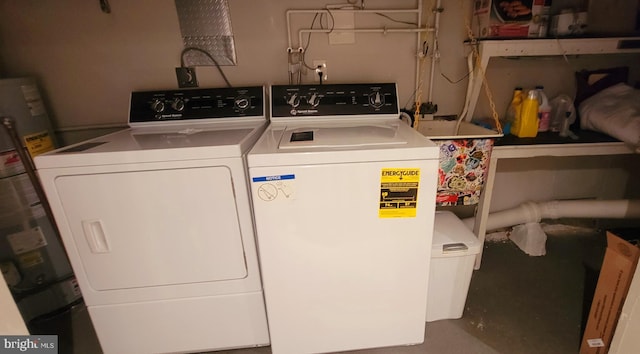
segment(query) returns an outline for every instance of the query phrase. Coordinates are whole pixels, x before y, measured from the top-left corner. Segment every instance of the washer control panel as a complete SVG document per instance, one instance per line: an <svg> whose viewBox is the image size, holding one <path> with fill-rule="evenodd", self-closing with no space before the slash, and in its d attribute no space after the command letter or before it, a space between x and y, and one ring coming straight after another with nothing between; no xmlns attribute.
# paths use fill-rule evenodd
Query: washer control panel
<svg viewBox="0 0 640 354"><path fill-rule="evenodd" d="M153 91L131 92L129 119L130 123L154 122L166 120L187 120L253 116L264 117L264 86L254 87L222 88L211 88Z"/></svg>
<svg viewBox="0 0 640 354"><path fill-rule="evenodd" d="M397 91L395 83L384 83L380 84L341 84L319 85L275 85L271 87L271 117L308 117L354 115L378 115L399 114Z"/></svg>

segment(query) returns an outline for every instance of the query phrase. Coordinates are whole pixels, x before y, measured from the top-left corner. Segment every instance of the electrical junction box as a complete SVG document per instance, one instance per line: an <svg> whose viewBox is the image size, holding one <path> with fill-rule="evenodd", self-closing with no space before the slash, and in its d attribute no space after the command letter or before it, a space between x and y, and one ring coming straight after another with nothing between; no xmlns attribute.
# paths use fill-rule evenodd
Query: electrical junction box
<svg viewBox="0 0 640 354"><path fill-rule="evenodd" d="M640 256L640 248L622 239L611 232L607 232L607 247L587 321L580 348L580 354L607 354L627 294Z"/></svg>
<svg viewBox="0 0 640 354"><path fill-rule="evenodd" d="M178 82L178 86L181 88L198 87L198 82L196 76L195 68L187 67L176 67L176 74Z"/></svg>

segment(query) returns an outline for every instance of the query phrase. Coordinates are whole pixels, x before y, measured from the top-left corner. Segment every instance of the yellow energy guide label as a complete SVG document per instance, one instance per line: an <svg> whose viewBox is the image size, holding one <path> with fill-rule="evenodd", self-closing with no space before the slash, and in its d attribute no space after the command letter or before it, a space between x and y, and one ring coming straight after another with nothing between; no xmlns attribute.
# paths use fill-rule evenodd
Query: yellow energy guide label
<svg viewBox="0 0 640 354"><path fill-rule="evenodd" d="M50 151L54 150L54 145L52 139L47 131L40 132L23 136L24 141L29 153L32 158L40 154Z"/></svg>
<svg viewBox="0 0 640 354"><path fill-rule="evenodd" d="M417 205L420 176L420 168L384 168L381 172L381 180L379 206L379 218L400 218L415 217Z"/></svg>

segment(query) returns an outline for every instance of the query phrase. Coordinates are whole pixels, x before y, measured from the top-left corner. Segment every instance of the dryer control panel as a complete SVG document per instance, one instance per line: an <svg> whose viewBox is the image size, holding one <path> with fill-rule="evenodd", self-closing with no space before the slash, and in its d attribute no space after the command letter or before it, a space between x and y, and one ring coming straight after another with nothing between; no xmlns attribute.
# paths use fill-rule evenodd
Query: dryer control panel
<svg viewBox="0 0 640 354"><path fill-rule="evenodd" d="M256 117L263 117L265 113L264 96L264 86L254 87L222 88L210 88L175 90L131 92L129 122L133 123L154 122L165 120L190 120L216 118L245 117L249 116Z"/></svg>
<svg viewBox="0 0 640 354"><path fill-rule="evenodd" d="M275 85L271 87L271 118L286 117L309 117L371 115L399 115L399 109L396 84L392 83L383 83L379 84L340 84L318 85Z"/></svg>

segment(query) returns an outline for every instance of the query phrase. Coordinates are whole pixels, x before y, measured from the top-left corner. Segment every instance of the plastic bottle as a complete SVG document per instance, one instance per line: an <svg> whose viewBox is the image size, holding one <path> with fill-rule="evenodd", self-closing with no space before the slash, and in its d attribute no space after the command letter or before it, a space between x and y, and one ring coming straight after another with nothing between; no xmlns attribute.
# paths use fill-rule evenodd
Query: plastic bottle
<svg viewBox="0 0 640 354"><path fill-rule="evenodd" d="M562 132L566 137L566 129L575 121L576 113L573 101L567 94L561 94L550 101L551 111L551 115L550 130L553 132Z"/></svg>
<svg viewBox="0 0 640 354"><path fill-rule="evenodd" d="M551 112L551 106L548 99L543 90L545 88L542 86L536 86L536 89L538 97L539 104L538 117L539 118L538 125L538 132L544 132L548 131L550 126Z"/></svg>
<svg viewBox="0 0 640 354"><path fill-rule="evenodd" d="M543 6L539 15L539 28L538 37L542 38L547 37L548 30L550 22L550 11L552 0L545 0Z"/></svg>
<svg viewBox="0 0 640 354"><path fill-rule="evenodd" d="M509 134L515 121L519 117L521 110L521 106L524 98L523 95L522 87L515 87L513 93L512 100L501 123L504 134Z"/></svg>
<svg viewBox="0 0 640 354"><path fill-rule="evenodd" d="M536 90L530 90L527 95L526 99L523 101L520 116L514 123L512 130L512 134L522 138L525 137L536 137L538 130L538 109L539 105L537 97L538 97Z"/></svg>

